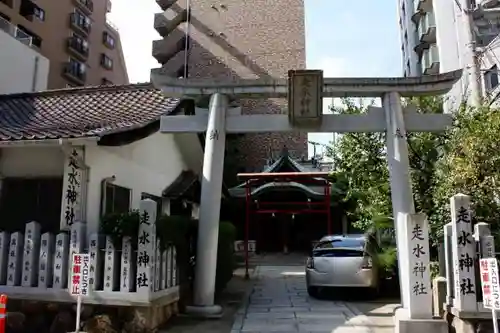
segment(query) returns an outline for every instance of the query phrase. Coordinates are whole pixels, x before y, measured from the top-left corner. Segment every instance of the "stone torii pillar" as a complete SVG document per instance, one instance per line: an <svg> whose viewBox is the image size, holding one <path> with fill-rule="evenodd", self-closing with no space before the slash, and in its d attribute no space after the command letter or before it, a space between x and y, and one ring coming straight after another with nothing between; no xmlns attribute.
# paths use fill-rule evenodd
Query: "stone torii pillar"
<svg viewBox="0 0 500 333"><path fill-rule="evenodd" d="M461 76L461 70L432 76L403 78L323 78L322 71L308 70L290 71L288 79L262 80L219 81L211 79L178 79L162 75L160 70L152 70L152 83L170 97L197 98L211 96L209 110L196 109L195 115L164 116L161 120L161 131L165 133L207 133L204 160L199 226L194 306L189 310L201 315L214 316L222 310L214 304L215 274L225 135L227 133L255 133L299 131L338 133L353 132L387 132L387 150L397 242L403 306L407 308L410 295L408 267L403 259L408 247L405 231L405 221L398 219L400 213L414 213L406 137L406 132L441 132L453 122L450 115L417 113L413 107L402 108L400 97L424 95L439 95L448 92ZM369 107L368 113L359 115L322 115L322 101L323 97L382 97L382 107ZM288 98L288 115L270 114L242 115L238 108L228 111L228 97L233 99L244 98L256 99L277 98Z"/></svg>

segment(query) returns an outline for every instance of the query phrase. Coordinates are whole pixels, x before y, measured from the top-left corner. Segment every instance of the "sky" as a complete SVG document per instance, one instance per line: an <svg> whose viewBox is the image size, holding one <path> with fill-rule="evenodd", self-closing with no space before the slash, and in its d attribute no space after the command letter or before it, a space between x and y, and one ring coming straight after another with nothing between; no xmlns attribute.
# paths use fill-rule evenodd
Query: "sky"
<svg viewBox="0 0 500 333"><path fill-rule="evenodd" d="M348 1L330 0L305 0L306 40L306 60L308 69L323 69L325 77L368 77L401 76L402 72L399 34L397 21L397 0L352 0ZM129 76L131 82L148 82L151 68L159 67L157 61L151 56L152 40L160 38L153 26L153 14L161 11L155 0L113 0L112 12L107 16L118 28L120 33ZM333 135L328 133L309 133L309 140L326 144L332 140ZM328 112L328 105L332 104L332 99L324 99L324 112ZM313 147L310 145L310 155Z"/></svg>

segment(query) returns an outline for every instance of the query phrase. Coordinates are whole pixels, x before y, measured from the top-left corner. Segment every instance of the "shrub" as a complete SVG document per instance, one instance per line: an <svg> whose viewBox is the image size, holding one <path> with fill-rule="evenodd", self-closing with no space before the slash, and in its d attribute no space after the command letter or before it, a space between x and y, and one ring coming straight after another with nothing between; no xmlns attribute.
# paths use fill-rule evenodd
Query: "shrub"
<svg viewBox="0 0 500 333"><path fill-rule="evenodd" d="M100 225L100 231L105 235L111 237L111 239L115 248L121 248L122 244L122 239L125 237L131 237L132 245L135 249L137 244L137 237L140 219L140 214L138 210L132 210L127 212L121 213L114 213L108 214L102 217Z"/></svg>

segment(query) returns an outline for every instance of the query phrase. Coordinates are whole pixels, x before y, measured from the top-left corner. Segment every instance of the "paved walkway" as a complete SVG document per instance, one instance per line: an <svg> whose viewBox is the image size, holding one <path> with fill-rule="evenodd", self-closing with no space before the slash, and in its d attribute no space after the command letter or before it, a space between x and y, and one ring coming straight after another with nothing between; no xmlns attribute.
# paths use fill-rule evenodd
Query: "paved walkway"
<svg viewBox="0 0 500 333"><path fill-rule="evenodd" d="M299 266L258 266L254 274L255 284L247 302L238 310L231 333L285 332L344 333L374 333L376 329L370 319L361 313L352 303L346 302L319 300L307 296L303 264Z"/></svg>

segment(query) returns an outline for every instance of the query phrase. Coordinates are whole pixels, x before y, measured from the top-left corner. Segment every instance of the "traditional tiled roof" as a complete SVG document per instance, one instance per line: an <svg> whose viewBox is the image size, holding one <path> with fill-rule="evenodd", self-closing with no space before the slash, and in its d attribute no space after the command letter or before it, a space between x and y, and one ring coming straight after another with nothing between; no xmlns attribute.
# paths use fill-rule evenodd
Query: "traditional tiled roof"
<svg viewBox="0 0 500 333"><path fill-rule="evenodd" d="M163 191L162 195L172 199L176 199L182 196L194 186L199 182L198 176L193 172L189 170L186 170L181 172L177 178L166 188Z"/></svg>
<svg viewBox="0 0 500 333"><path fill-rule="evenodd" d="M108 86L77 88L31 93L0 95L0 141L33 140L68 138L77 138L99 136L126 131L143 127L159 120L160 116L173 113L180 103L179 99L168 98L161 92L148 83L119 86Z"/></svg>

